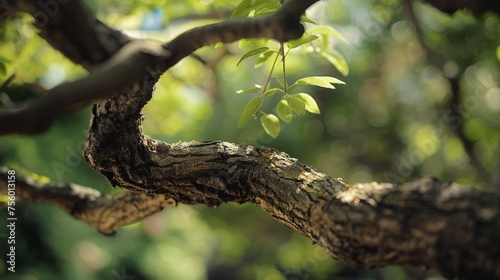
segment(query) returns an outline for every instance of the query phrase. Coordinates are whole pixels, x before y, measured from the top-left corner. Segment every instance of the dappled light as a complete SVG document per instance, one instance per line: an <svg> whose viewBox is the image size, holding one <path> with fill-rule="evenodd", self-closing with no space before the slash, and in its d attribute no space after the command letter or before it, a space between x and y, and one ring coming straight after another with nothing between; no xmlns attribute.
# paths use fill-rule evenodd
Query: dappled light
<svg viewBox="0 0 500 280"><path fill-rule="evenodd" d="M412 267L420 263L410 258L403 260L407 266L385 266L376 256L383 255L388 264L397 257L381 254L375 246L357 260L334 259L329 254L345 257L358 240L343 241L333 231L348 232L350 227L308 230L311 223L287 217L287 211L303 212L291 202L274 209L276 201L269 198L276 191L265 184L297 190L289 196L297 200L314 192L308 212L320 222L338 222L336 217L311 212L343 209L319 190L327 185L332 193L342 188L335 198L349 206L372 205L393 214L393 207L400 206L410 213L407 200L394 201L388 189L410 196L438 183L397 185L424 176L496 193L500 192L500 16L495 11L485 12L478 8L447 14L424 2L404 0L348 0L322 1L313 5L302 19L306 38L283 32L248 31L255 39L239 39L238 29L215 39L204 33L211 43L192 41L194 46L175 49L178 36L189 29L227 20L237 5L244 16L256 20L274 13L280 5L245 11L236 0L170 0L152 1L84 0L101 21L131 37L151 40L154 47L165 51L157 69L141 68L151 80L140 80L155 90L138 95L124 86L112 92L43 111L54 116L53 126L34 136L14 135L0 138L0 164L35 179L22 183L58 188L57 182L79 184L64 185L67 193L77 194L81 184L100 192L80 194L84 202L70 202L59 209L47 204L16 203L18 226L16 230L17 259L16 274L10 274L4 261L0 268L1 279L183 279L188 280L243 279L444 279L437 262L428 270ZM0 3L0 117L27 108L63 84L69 86L110 61L94 53L85 58L55 50L59 36L47 37L28 13L7 12ZM138 208L150 210L141 223L133 219L114 222L97 221L82 205L108 205L118 193L129 199L131 217ZM443 215L413 222L404 242L412 243L411 237L438 231L449 225ZM399 213L394 217L351 230L373 231L373 240L380 238L378 230L385 227L392 235ZM130 111L116 113L116 118L103 122L114 102L118 92ZM0 230L1 260L8 254L6 228ZM447 201L466 192L438 190L440 200ZM131 159L134 155L134 173L112 165ZM100 155L122 144L114 162ZM101 139L103 126L117 127L109 130L110 139ZM488 221L493 215L486 206L478 211ZM141 189L146 190L140 200L126 194ZM198 157L209 160L189 165L181 161ZM102 211L107 218L117 211L109 205ZM109 56L119 50L117 43L104 52ZM345 213L345 220L355 220L360 213ZM232 159L242 170L222 164ZM263 170L260 174L251 168L256 161ZM0 219L7 222L8 212L1 209ZM58 202L58 194L40 202ZM416 232L416 225L425 225L425 233ZM6 205L9 196L1 194L1 204ZM219 147L218 153L207 152L210 146ZM329 232L333 235L323 238L317 232ZM160 144L148 137L176 144ZM353 269L368 264L375 269ZM398 243L396 233L388 242ZM180 192L166 190L174 185ZM336 246L324 246L333 239ZM68 213L90 224L71 218ZM446 212L437 205L433 210ZM218 170L209 164L220 164ZM244 146L268 147L276 150ZM261 164L259 157L269 160ZM26 133L22 130L7 133Z"/></svg>

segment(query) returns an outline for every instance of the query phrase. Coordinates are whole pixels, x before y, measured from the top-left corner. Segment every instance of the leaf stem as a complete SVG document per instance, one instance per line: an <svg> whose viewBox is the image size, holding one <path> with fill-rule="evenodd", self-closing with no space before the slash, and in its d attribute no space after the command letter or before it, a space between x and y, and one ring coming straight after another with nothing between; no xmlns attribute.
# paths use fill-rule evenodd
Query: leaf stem
<svg viewBox="0 0 500 280"><path fill-rule="evenodd" d="M266 92L271 79L273 73L277 62L279 57L283 54L282 53L283 44L281 44L281 47L274 61L270 72L266 82L263 88L263 91L261 92L265 93Z"/></svg>
<svg viewBox="0 0 500 280"><path fill-rule="evenodd" d="M286 56L284 52L284 44L282 43L281 42L280 53L282 57L282 61L283 75L283 87L284 95L287 95L287 88L286 77L286 73L285 60ZM287 53L288 55L288 50Z"/></svg>

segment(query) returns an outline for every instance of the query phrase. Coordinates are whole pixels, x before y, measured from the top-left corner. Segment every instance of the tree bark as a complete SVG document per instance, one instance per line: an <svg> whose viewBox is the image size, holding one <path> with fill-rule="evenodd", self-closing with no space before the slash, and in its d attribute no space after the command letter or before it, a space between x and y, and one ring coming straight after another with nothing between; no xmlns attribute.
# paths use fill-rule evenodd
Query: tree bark
<svg viewBox="0 0 500 280"><path fill-rule="evenodd" d="M74 0L58 6L58 13L44 21L39 14L40 8L35 0L9 1L13 10L24 11L33 15L43 37L53 46L74 62L82 65L91 72L86 78L54 88L51 99L44 99L22 111L0 116L0 122L16 117L26 124L25 129L14 131L20 133L37 133L57 115L54 103L65 110L100 97L99 102L93 106L84 156L90 165L104 175L111 185L127 189L124 193L110 197L80 186L49 184L42 186L19 176L18 197L23 200L56 204L70 214L85 221L105 235L114 234L118 227L143 218L167 206L179 203L215 206L225 202L254 203L269 213L279 222L311 239L335 257L355 267L371 268L392 264L407 264L435 268L448 278L471 279L485 279L500 278L500 246L496 240L500 233L499 195L426 178L398 185L386 183L347 185L340 180L318 172L283 153L270 149L239 145L223 142L197 142L170 144L157 141L144 135L141 130L142 108L152 97L154 85L161 74L183 58L202 46L218 42L230 42L244 38L272 38L282 42L300 37L304 31L299 21L301 13L317 0L289 0L274 15L252 19L235 19L191 30L160 46L134 40L100 22L78 1ZM0 169L0 191L8 193L7 169ZM1 127L0 132L12 133L14 128ZM39 116L43 122L33 124L33 117ZM104 86L100 79L109 80ZM48 113L43 108L54 109Z"/></svg>

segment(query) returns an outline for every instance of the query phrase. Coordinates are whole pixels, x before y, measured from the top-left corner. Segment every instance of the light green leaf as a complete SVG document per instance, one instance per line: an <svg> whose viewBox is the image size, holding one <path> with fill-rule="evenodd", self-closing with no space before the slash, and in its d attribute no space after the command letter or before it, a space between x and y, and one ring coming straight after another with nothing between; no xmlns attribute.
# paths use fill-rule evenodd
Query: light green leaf
<svg viewBox="0 0 500 280"><path fill-rule="evenodd" d="M349 68L348 67L347 62L343 56L339 53L333 50L330 50L326 51L324 50L319 52L319 54L328 60L342 75L347 76L349 72Z"/></svg>
<svg viewBox="0 0 500 280"><path fill-rule="evenodd" d="M302 37L296 40L292 40L288 42L287 43L287 47L291 49L296 48L300 46L315 40L319 38L318 36L309 34L304 34Z"/></svg>
<svg viewBox="0 0 500 280"><path fill-rule="evenodd" d="M238 124L238 128L240 128L253 116L260 111L260 108L262 104L263 98L263 97L259 96L261 97L256 97L250 100L246 105L240 117Z"/></svg>
<svg viewBox="0 0 500 280"><path fill-rule="evenodd" d="M305 105L305 109L310 112L314 114L320 114L320 110L316 102L313 97L308 94L304 93L294 94L304 101Z"/></svg>
<svg viewBox="0 0 500 280"><path fill-rule="evenodd" d="M289 95L287 99L288 104L293 111L300 115L306 114L305 113L305 102L299 97L295 95Z"/></svg>
<svg viewBox="0 0 500 280"><path fill-rule="evenodd" d="M296 81L295 84L303 84L316 86L325 88L334 89L336 88L330 83L337 82L332 80L333 79L337 80L336 79L332 77L318 76L310 76L312 77L308 77L302 78Z"/></svg>
<svg viewBox="0 0 500 280"><path fill-rule="evenodd" d="M304 23L308 23L312 24L317 25L317 24L314 20L310 18L307 15L303 14L305 15L301 16L301 22Z"/></svg>
<svg viewBox="0 0 500 280"><path fill-rule="evenodd" d="M264 52L259 55L257 61L255 65L255 68L257 68L263 65L276 51L272 50L269 50Z"/></svg>
<svg viewBox="0 0 500 280"><path fill-rule="evenodd" d="M349 43L337 30L330 26L322 25L320 26L315 26L308 30L308 33L312 33L324 35L333 37L347 44L349 44Z"/></svg>
<svg viewBox="0 0 500 280"><path fill-rule="evenodd" d="M278 9L280 4L278 0L244 0L235 8L231 16L232 17L247 17L253 10L255 15L263 15L269 13Z"/></svg>
<svg viewBox="0 0 500 280"><path fill-rule="evenodd" d="M262 116L260 120L263 127L267 134L276 139L280 132L280 123L279 118L272 114L267 114L263 116Z"/></svg>
<svg viewBox="0 0 500 280"><path fill-rule="evenodd" d="M286 122L290 122L292 119L292 111L287 101L282 99L277 105L276 108L276 112L279 118Z"/></svg>
<svg viewBox="0 0 500 280"><path fill-rule="evenodd" d="M264 96L270 96L274 94L278 91L284 92L282 91L284 90L277 88L270 88L272 89L268 89L265 93L264 91Z"/></svg>
<svg viewBox="0 0 500 280"><path fill-rule="evenodd" d="M243 90L239 90L235 92L238 94L251 93L255 93L260 91L261 90L261 86L259 85L254 85L256 86L248 89Z"/></svg>
<svg viewBox="0 0 500 280"><path fill-rule="evenodd" d="M266 47L262 47L260 48L251 50L246 53L241 57L236 66L237 66L244 60L250 57L264 52L268 50L270 48Z"/></svg>
<svg viewBox="0 0 500 280"><path fill-rule="evenodd" d="M238 45L240 49L244 48L250 41L249 39L241 39L240 41L239 39Z"/></svg>
<svg viewBox="0 0 500 280"><path fill-rule="evenodd" d="M224 47L224 43L222 42L218 42L216 43L212 46L216 49L218 49L222 47L223 45Z"/></svg>

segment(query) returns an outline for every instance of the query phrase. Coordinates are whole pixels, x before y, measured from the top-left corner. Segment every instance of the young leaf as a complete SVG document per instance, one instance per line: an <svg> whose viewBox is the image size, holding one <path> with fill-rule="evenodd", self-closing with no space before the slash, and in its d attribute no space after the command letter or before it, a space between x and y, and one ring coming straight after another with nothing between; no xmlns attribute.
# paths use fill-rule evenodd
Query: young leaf
<svg viewBox="0 0 500 280"><path fill-rule="evenodd" d="M255 85L255 87L243 90L239 90L235 92L238 94L251 93L255 93L260 91L261 90L261 86L259 85Z"/></svg>
<svg viewBox="0 0 500 280"><path fill-rule="evenodd" d="M284 90L277 88L270 88L272 89L268 89L266 92L265 91L263 95L267 97L268 96L270 96L274 94L278 91L284 92L282 91Z"/></svg>
<svg viewBox="0 0 500 280"><path fill-rule="evenodd" d="M255 15L262 15L267 14L278 9L280 4L279 0L244 0L235 8L231 16L232 17L247 17L253 10Z"/></svg>
<svg viewBox="0 0 500 280"><path fill-rule="evenodd" d="M303 84L316 86L325 88L334 89L336 88L331 84L331 83L329 79L325 79L325 77L321 76L314 76L310 77L302 78L296 81L295 84ZM330 78L332 77L328 77L326 78Z"/></svg>
<svg viewBox="0 0 500 280"><path fill-rule="evenodd" d="M304 101L305 105L305 109L310 112L314 114L320 114L320 110L316 102L313 97L308 94L304 93L294 94Z"/></svg>
<svg viewBox="0 0 500 280"><path fill-rule="evenodd" d="M339 53L333 50L328 50L330 51L320 51L319 54L328 60L342 75L347 76L349 72L348 66L346 61L344 57Z"/></svg>
<svg viewBox="0 0 500 280"><path fill-rule="evenodd" d="M231 17L246 17L251 11L255 10L257 6L262 4L266 0L256 0L258 1L252 0L244 0L237 6L235 8L231 15Z"/></svg>
<svg viewBox="0 0 500 280"><path fill-rule="evenodd" d="M264 52L259 55L257 61L255 65L255 69L256 68L260 67L264 63L275 53L277 52L273 50L269 50Z"/></svg>
<svg viewBox="0 0 500 280"><path fill-rule="evenodd" d="M322 25L320 26L315 26L308 30L308 33L314 33L329 36L333 37L345 43L349 44L347 40L336 30L332 27L330 26Z"/></svg>
<svg viewBox="0 0 500 280"><path fill-rule="evenodd" d="M240 117L238 124L238 128L240 128L253 116L259 111L262 103L263 97L259 96L261 97L256 97L250 100L246 105Z"/></svg>
<svg viewBox="0 0 500 280"><path fill-rule="evenodd" d="M290 122L292 119L292 111L287 101L282 99L277 105L276 108L276 112L279 118L286 122Z"/></svg>
<svg viewBox="0 0 500 280"><path fill-rule="evenodd" d="M300 46L315 40L319 38L318 36L309 34L304 34L302 37L296 40L292 40L288 42L287 43L287 47L291 49L296 48Z"/></svg>
<svg viewBox="0 0 500 280"><path fill-rule="evenodd" d="M290 95L287 100L290 107L293 111L300 115L306 114L305 113L305 102L299 97L295 95Z"/></svg>
<svg viewBox="0 0 500 280"><path fill-rule="evenodd" d="M250 57L264 52L268 50L270 48L266 47L262 47L260 48L251 50L246 53L241 57L236 66L237 66L244 60Z"/></svg>
<svg viewBox="0 0 500 280"><path fill-rule="evenodd" d="M317 24L314 20L310 18L307 15L303 14L305 15L301 16L301 22L304 23L309 23L314 25L318 25Z"/></svg>
<svg viewBox="0 0 500 280"><path fill-rule="evenodd" d="M263 127L267 134L276 139L280 132L280 122L278 118L275 115L271 114L267 114L263 116L262 116L260 120Z"/></svg>

